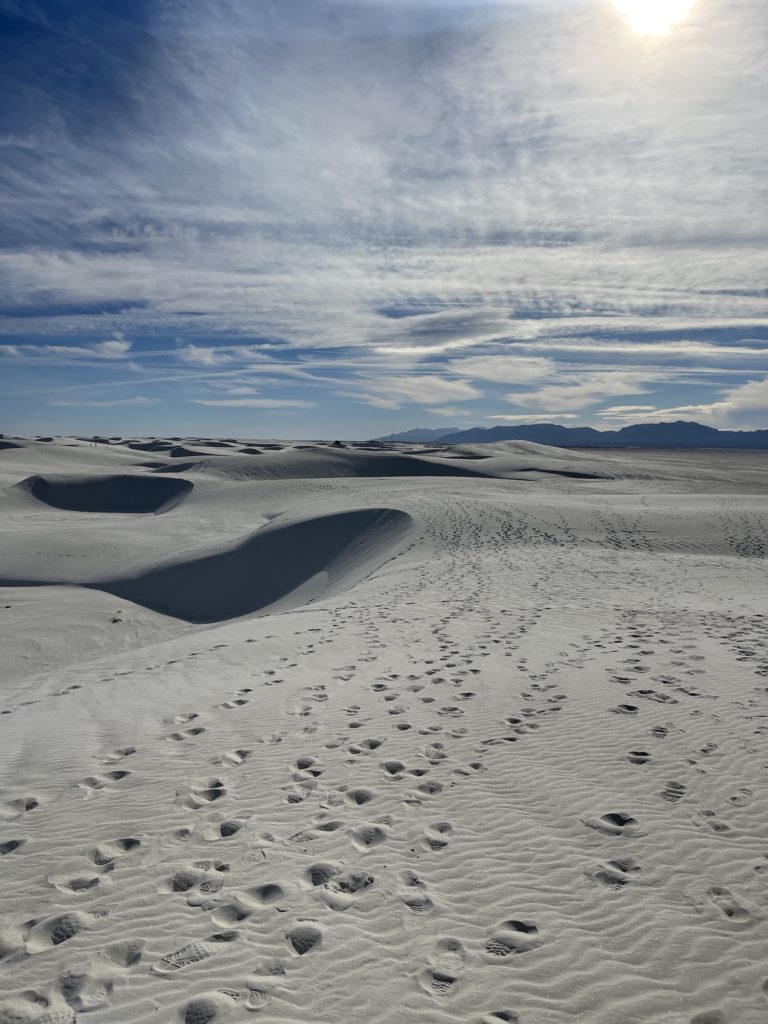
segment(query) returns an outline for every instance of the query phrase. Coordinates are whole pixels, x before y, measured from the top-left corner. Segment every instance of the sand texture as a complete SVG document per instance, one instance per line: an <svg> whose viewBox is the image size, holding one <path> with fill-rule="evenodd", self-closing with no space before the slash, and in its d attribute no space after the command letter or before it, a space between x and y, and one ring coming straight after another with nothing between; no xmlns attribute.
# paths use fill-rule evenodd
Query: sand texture
<svg viewBox="0 0 768 1024"><path fill-rule="evenodd" d="M0 455L0 1024L556 1024L766 1024L768 1000L768 454L731 452L567 451L524 443L443 447L163 438L6 440Z"/></svg>

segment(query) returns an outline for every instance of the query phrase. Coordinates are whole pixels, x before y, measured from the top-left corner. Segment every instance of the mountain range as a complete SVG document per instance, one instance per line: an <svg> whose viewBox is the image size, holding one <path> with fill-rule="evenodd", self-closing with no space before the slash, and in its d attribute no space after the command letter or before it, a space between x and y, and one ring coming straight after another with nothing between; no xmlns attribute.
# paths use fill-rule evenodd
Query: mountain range
<svg viewBox="0 0 768 1024"><path fill-rule="evenodd" d="M418 428L374 439L379 442L460 444L473 443L488 443L511 440L522 440L561 447L613 448L618 447L649 448L716 448L768 450L768 429L749 431L720 430L694 422L676 421L674 422L634 424L615 430L599 430L588 427L568 427L551 423L498 426L489 428L475 427L462 430L455 428L438 429Z"/></svg>

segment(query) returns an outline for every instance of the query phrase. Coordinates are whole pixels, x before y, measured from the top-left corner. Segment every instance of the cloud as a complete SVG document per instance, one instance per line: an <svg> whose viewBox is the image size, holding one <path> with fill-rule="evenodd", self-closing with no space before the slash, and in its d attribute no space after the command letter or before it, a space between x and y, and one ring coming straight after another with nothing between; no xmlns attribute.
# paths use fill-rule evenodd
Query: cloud
<svg viewBox="0 0 768 1024"><path fill-rule="evenodd" d="M427 412L438 417L446 417L458 419L465 419L472 414L458 406L443 406L441 407L432 407L427 409Z"/></svg>
<svg viewBox="0 0 768 1024"><path fill-rule="evenodd" d="M119 360L127 356L133 345L124 339L112 339L107 341L90 344L86 346L62 345L38 345L32 344L14 345L4 344L0 345L0 355L15 359L43 360L53 362L88 359Z"/></svg>
<svg viewBox="0 0 768 1024"><path fill-rule="evenodd" d="M582 411L613 396L647 394L651 383L659 378L644 372L626 371L574 374L574 382L546 385L536 390L528 392L513 392L506 395L507 400L523 407L531 405L552 409L560 413Z"/></svg>
<svg viewBox="0 0 768 1024"><path fill-rule="evenodd" d="M105 400L53 400L49 404L57 407L78 408L110 408L114 406L149 406L157 404L158 399L141 396L137 396L128 398Z"/></svg>
<svg viewBox="0 0 768 1024"><path fill-rule="evenodd" d="M538 339L528 347L541 351L550 351L567 354L588 354L600 357L619 355L633 358L648 356L658 359L678 358L688 361L710 360L725 361L742 358L753 359L768 359L768 344L755 341L751 344L716 344L704 341L680 340L645 342L632 337L625 340L573 339L558 341ZM650 325L646 322L643 326L647 329Z"/></svg>
<svg viewBox="0 0 768 1024"><path fill-rule="evenodd" d="M250 408L276 409L302 408L313 408L317 403L293 399L289 400L262 398L228 398L226 399L190 399L194 404L213 407Z"/></svg>
<svg viewBox="0 0 768 1024"><path fill-rule="evenodd" d="M536 412L527 414L498 414L485 416L484 419L497 420L507 422L520 422L537 423L554 421L565 419L578 419L576 414L552 412Z"/></svg>
<svg viewBox="0 0 768 1024"><path fill-rule="evenodd" d="M118 359L128 354L132 348L132 343L123 339L112 339L90 346L92 350L96 355L106 359Z"/></svg>
<svg viewBox="0 0 768 1024"><path fill-rule="evenodd" d="M415 404L429 406L440 405L444 402L468 401L481 397L481 392L465 380L448 379L435 375L426 375L419 376L391 376L375 380L360 378L361 392L342 392L356 400L383 409L399 409L405 404Z"/></svg>
<svg viewBox="0 0 768 1024"><path fill-rule="evenodd" d="M223 366L235 364L251 364L265 359L265 352L271 349L277 349L281 347L274 344L265 343L255 345L215 346L202 346L194 344L188 344L178 348L176 354L181 362L197 366Z"/></svg>
<svg viewBox="0 0 768 1024"><path fill-rule="evenodd" d="M766 410L768 406L768 377L761 380L750 381L743 385L725 390L722 399L713 402L673 406L664 408L652 407L614 407L604 410L600 415L629 422L638 420L654 422L676 419L693 419L720 429L741 430L766 429Z"/></svg>
<svg viewBox="0 0 768 1024"><path fill-rule="evenodd" d="M475 379L490 381L497 383L517 383L534 380L549 376L554 372L555 365L551 360L543 358L528 358L518 355L489 355L449 360L448 366L454 372Z"/></svg>
<svg viewBox="0 0 768 1024"><path fill-rule="evenodd" d="M598 412L601 417L624 416L627 414L633 414L649 412L654 412L656 407L652 405L619 405L615 406L611 406Z"/></svg>

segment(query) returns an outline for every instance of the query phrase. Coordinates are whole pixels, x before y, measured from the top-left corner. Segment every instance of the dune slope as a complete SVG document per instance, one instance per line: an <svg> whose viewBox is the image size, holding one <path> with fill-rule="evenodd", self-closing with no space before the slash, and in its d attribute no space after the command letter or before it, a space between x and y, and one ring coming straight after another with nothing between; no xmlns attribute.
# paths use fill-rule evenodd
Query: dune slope
<svg viewBox="0 0 768 1024"><path fill-rule="evenodd" d="M369 508L265 526L244 541L212 554L141 572L135 576L102 581L92 586L160 613L195 623L213 623L260 611L293 594L295 603L302 603L357 581L378 567L413 524L409 515L394 509Z"/></svg>

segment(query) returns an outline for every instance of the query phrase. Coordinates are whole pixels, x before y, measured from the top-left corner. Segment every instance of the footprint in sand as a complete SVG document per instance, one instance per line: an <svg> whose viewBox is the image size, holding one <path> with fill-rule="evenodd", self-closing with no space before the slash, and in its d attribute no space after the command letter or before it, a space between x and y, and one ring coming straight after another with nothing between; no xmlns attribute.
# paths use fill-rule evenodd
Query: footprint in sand
<svg viewBox="0 0 768 1024"><path fill-rule="evenodd" d="M95 1010L107 1005L113 988L114 981L112 977L99 975L80 968L75 968L67 971L58 978L57 985L58 989L66 1002L72 1010L83 1013Z"/></svg>
<svg viewBox="0 0 768 1024"><path fill-rule="evenodd" d="M120 748L101 758L102 763L107 764L111 764L123 759L136 753L136 748L132 746L129 746Z"/></svg>
<svg viewBox="0 0 768 1024"><path fill-rule="evenodd" d="M194 964L209 958L217 951L214 947L205 943L196 942L186 945L180 949L166 955L151 965L150 969L152 974L165 975L176 973Z"/></svg>
<svg viewBox="0 0 768 1024"><path fill-rule="evenodd" d="M90 776L79 781L76 785L85 791L88 796L96 791L103 789L130 776L130 772L123 770L117 770L100 775Z"/></svg>
<svg viewBox="0 0 768 1024"><path fill-rule="evenodd" d="M606 835L615 836L636 836L643 835L638 822L631 816L623 812L610 812L598 817L587 819L582 819L583 824Z"/></svg>
<svg viewBox="0 0 768 1024"><path fill-rule="evenodd" d="M224 797L227 793L224 781L219 778L211 778L204 780L198 780L191 783L186 791L177 791L177 804L190 809L198 809Z"/></svg>
<svg viewBox="0 0 768 1024"><path fill-rule="evenodd" d="M335 872L320 888L320 897L330 909L340 912L344 912L357 902L361 896L373 887L375 880L374 875L361 871L351 871L347 872Z"/></svg>
<svg viewBox="0 0 768 1024"><path fill-rule="evenodd" d="M174 732L168 735L166 738L171 741L180 742L193 738L205 732L205 728L201 726L196 726L188 729Z"/></svg>
<svg viewBox="0 0 768 1024"><path fill-rule="evenodd" d="M93 926L95 922L107 915L105 911L98 911L90 913L72 912L56 915L30 924L24 938L26 950L30 954L40 953L69 941L81 932Z"/></svg>
<svg viewBox="0 0 768 1024"><path fill-rule="evenodd" d="M513 919L503 922L492 936L485 944L485 952L490 961L496 963L507 959L512 956L529 952L542 944L543 940L535 923Z"/></svg>
<svg viewBox="0 0 768 1024"><path fill-rule="evenodd" d="M731 891L724 887L713 887L706 891L706 896L725 918L735 924L746 926L754 923L754 917L748 909L740 904Z"/></svg>
<svg viewBox="0 0 768 1024"><path fill-rule="evenodd" d="M242 748L231 751L227 751L221 754L218 759L220 763L228 766L235 767L241 765L252 754L251 750Z"/></svg>
<svg viewBox="0 0 768 1024"><path fill-rule="evenodd" d="M448 844L448 838L454 829L449 822L441 821L431 825L426 829L421 841L422 848L432 851L438 851L444 849Z"/></svg>
<svg viewBox="0 0 768 1024"><path fill-rule="evenodd" d="M651 755L647 751L633 750L627 756L627 760L634 765L643 765L648 763L651 759Z"/></svg>
<svg viewBox="0 0 768 1024"><path fill-rule="evenodd" d="M456 938L443 938L438 941L433 951L428 957L429 966L419 975L419 983L424 990L437 999L442 999L454 995L457 990L460 977L464 970L465 954L462 944Z"/></svg>
<svg viewBox="0 0 768 1024"><path fill-rule="evenodd" d="M640 871L640 865L632 858L617 858L600 865L596 869L587 871L587 875L595 882L613 890L619 890L629 883L632 875Z"/></svg>
<svg viewBox="0 0 768 1024"><path fill-rule="evenodd" d="M116 861L123 856L136 850L142 845L140 839L133 837L127 837L105 842L90 850L86 855L89 860L98 866L105 867L113 866Z"/></svg>
<svg viewBox="0 0 768 1024"><path fill-rule="evenodd" d="M38 798L31 796L23 796L21 797L13 798L0 803L0 818L11 820L36 809L40 806Z"/></svg>
<svg viewBox="0 0 768 1024"><path fill-rule="evenodd" d="M173 893L186 894L188 904L195 905L223 888L225 880L224 876L229 870L229 864L218 861L200 861L178 868L157 890L162 893Z"/></svg>
<svg viewBox="0 0 768 1024"><path fill-rule="evenodd" d="M26 841L22 839L13 839L0 842L0 856L5 856L21 848Z"/></svg>
<svg viewBox="0 0 768 1024"><path fill-rule="evenodd" d="M318 948L322 944L323 933L320 927L314 922L303 921L287 931L285 936L290 952L297 957L301 957Z"/></svg>
<svg viewBox="0 0 768 1024"><path fill-rule="evenodd" d="M210 1024L221 1016L226 1016L238 1003L241 993L226 990L215 992L207 993L192 1000L181 1008L180 1017L182 1024Z"/></svg>
<svg viewBox="0 0 768 1024"><path fill-rule="evenodd" d="M413 871L407 870L401 874L400 878L403 888L401 899L409 911L414 914L426 914L434 908L433 900L427 895L427 885Z"/></svg>
<svg viewBox="0 0 768 1024"><path fill-rule="evenodd" d="M197 712L184 712L176 715L168 717L163 720L165 725L183 725L200 717Z"/></svg>
<svg viewBox="0 0 768 1024"><path fill-rule="evenodd" d="M102 875L73 861L69 865L64 865L57 871L48 876L47 881L58 890L68 895L74 894L78 895L90 892L102 883Z"/></svg>
<svg viewBox="0 0 768 1024"><path fill-rule="evenodd" d="M669 802L674 803L678 801L684 797L686 793L686 786L682 783L675 781L668 781L664 789L658 795L663 799Z"/></svg>
<svg viewBox="0 0 768 1024"><path fill-rule="evenodd" d="M359 851L364 852L385 842L388 836L387 829L378 823L373 823L369 824L363 824L348 831L352 843Z"/></svg>
<svg viewBox="0 0 768 1024"><path fill-rule="evenodd" d="M732 831L730 826L719 818L715 811L706 808L693 817L694 824L701 828L707 828L716 833L721 834L726 834Z"/></svg>

